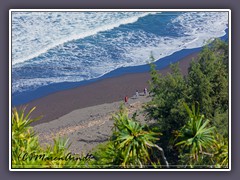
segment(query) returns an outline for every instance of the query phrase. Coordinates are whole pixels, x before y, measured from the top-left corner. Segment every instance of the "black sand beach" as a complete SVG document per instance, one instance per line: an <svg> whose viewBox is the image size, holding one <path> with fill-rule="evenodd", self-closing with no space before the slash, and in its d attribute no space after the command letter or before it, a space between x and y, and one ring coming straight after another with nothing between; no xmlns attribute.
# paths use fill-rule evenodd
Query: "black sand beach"
<svg viewBox="0 0 240 180"><path fill-rule="evenodd" d="M32 117L37 117L42 115L44 117L42 119L32 124L33 125L49 122L58 118L73 111L74 110L92 106L106 103L110 103L123 100L125 96L132 97L137 89L141 93L145 87L148 87L148 81L150 78L149 72L144 73L127 74L117 77L102 80L90 84L67 90L54 93L39 99L33 101L23 106L27 105L28 109L36 106L36 110L32 113ZM190 55L179 61L179 66L183 74L186 74L190 63L193 58L197 56L198 53L194 53ZM163 74L165 74L171 70L167 67L159 71Z"/></svg>
<svg viewBox="0 0 240 180"><path fill-rule="evenodd" d="M64 137L68 138L71 144L70 151L73 153L88 153L97 145L108 140L111 134L113 125L113 121L111 120L112 114L118 111L121 102L123 102L125 96L130 97L128 109L130 114L142 111L142 107L143 103L150 101L151 97L143 96L143 89L148 86L148 81L150 78L149 72L143 73L127 74L122 76L106 79L87 85L81 86L76 88L54 93L45 97L33 101L28 104L28 109L36 106L36 110L32 113L32 117L36 117L43 115L42 119L32 124L39 137L40 142L43 146L46 143L53 143L53 139L57 137ZM179 61L179 66L182 73L186 74L191 60L196 57L198 53L194 53ZM168 66L167 68L160 70L160 72L164 75L171 71ZM141 93L138 99L133 98L137 89ZM146 123L143 115L139 115L138 120L143 123Z"/></svg>

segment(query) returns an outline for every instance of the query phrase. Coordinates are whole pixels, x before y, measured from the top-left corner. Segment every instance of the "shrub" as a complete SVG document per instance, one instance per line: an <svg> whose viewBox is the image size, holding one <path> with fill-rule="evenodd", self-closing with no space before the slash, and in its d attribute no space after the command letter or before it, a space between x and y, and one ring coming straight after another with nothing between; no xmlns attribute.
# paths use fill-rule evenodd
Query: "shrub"
<svg viewBox="0 0 240 180"><path fill-rule="evenodd" d="M29 125L40 118L31 119L30 115L35 108L33 108L25 115L25 108L20 109L18 112L16 108L13 108L12 115L11 123L12 129L12 142L11 146L12 150L12 168L86 168L91 163L89 159L84 158L83 156L77 155L72 155L69 150L68 150L70 146L66 138L58 138L54 139L54 145L52 146L49 145L45 148L41 147L39 143L38 136L34 132L32 127Z"/></svg>

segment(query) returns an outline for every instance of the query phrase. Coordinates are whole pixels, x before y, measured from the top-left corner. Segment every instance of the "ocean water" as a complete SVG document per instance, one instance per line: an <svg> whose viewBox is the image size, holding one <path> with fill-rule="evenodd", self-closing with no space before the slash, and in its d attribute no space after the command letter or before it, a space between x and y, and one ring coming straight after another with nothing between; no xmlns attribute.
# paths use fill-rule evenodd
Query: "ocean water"
<svg viewBox="0 0 240 180"><path fill-rule="evenodd" d="M151 54L161 63L169 64L173 58L178 59L195 51L202 47L208 41L221 37L226 37L228 28L228 12L12 12L12 104L17 105L22 104L56 91L73 87L85 82L90 82L103 77L110 77L125 71L131 72L148 63Z"/></svg>

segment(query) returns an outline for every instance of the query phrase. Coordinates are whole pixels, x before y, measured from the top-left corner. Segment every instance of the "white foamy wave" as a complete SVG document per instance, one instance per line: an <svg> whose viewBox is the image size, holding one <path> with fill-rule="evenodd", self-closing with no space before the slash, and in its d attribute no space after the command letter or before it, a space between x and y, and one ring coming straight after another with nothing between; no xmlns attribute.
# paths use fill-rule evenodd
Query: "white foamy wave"
<svg viewBox="0 0 240 180"><path fill-rule="evenodd" d="M109 64L109 62L102 62L97 65L98 66L93 66L87 70L86 70L80 74L82 75L80 75L75 72L69 72L71 71L63 72L62 70L58 77L57 75L50 77L45 77L23 78L13 82L12 85L12 93L14 93L19 92L17 93L23 92L30 89L33 90L37 89L37 88L51 84L57 83L68 82L79 82L84 80L88 80L101 77L103 75L111 71L112 69L117 68L122 66L120 65L115 63ZM75 69L81 70L79 66Z"/></svg>
<svg viewBox="0 0 240 180"><path fill-rule="evenodd" d="M214 40L214 39L225 35L225 31L228 26L228 12L189 12L181 15L174 19L173 19L171 23L176 24L176 29L180 31L185 35L177 38L165 37L158 37L153 35L149 42L144 43L143 42L144 46L136 47L131 47L127 50L126 57L133 60L131 64L126 63L125 66L132 66L146 64L148 58L149 60L149 55L152 53L156 60L170 55L180 50L185 49L189 49L201 47L210 41Z"/></svg>
<svg viewBox="0 0 240 180"><path fill-rule="evenodd" d="M60 77L42 78L37 78L25 79L21 79L13 83L12 87L12 91L13 93L18 92L22 92L26 91L26 87L33 90L39 87L55 83L68 82L75 82L72 80L76 79L71 77ZM78 78L79 80L79 77Z"/></svg>
<svg viewBox="0 0 240 180"><path fill-rule="evenodd" d="M12 32L12 40L13 44L12 49L12 61L13 65L19 63L26 61L47 52L48 50L65 43L70 41L83 38L97 34L97 33L113 29L122 25L136 22L139 18L150 14L154 14L157 12L100 12L96 13L82 12L51 12L25 12L27 13L19 12L13 13Z"/></svg>
<svg viewBox="0 0 240 180"><path fill-rule="evenodd" d="M32 90L39 87L55 83L66 82L77 82L100 77L120 67L136 66L146 64L149 60L151 52L156 60L165 57L183 49L190 49L203 46L207 41L225 35L225 31L228 25L228 13L216 12L188 12L179 15L170 21L166 26L170 25L172 32L166 33L161 32L162 36L157 33L146 31L143 24L134 24L130 27L120 27L113 22L111 25L106 25L105 29L112 28L110 32L96 33L87 39L82 38L74 41L69 41L61 44L54 48L46 50L49 51L41 55L37 59L14 65L14 77L16 78L13 82L13 92L21 92L30 89ZM125 24L137 21L140 15L145 16L144 14L132 14L133 16L117 21L117 23ZM113 25L120 28L112 29ZM161 26L157 27L160 32ZM112 19L106 17L102 19Z"/></svg>
<svg viewBox="0 0 240 180"><path fill-rule="evenodd" d="M228 26L228 12L188 12L190 13L185 13L179 16L171 22L180 25L180 27L178 26L179 29L183 32L184 32L184 35L189 36L194 38L194 42L189 42L190 49L191 48L191 44L196 46L196 43L198 44L197 46L202 46L203 42L201 41L206 41L212 38L220 37L224 35L225 35L225 31Z"/></svg>

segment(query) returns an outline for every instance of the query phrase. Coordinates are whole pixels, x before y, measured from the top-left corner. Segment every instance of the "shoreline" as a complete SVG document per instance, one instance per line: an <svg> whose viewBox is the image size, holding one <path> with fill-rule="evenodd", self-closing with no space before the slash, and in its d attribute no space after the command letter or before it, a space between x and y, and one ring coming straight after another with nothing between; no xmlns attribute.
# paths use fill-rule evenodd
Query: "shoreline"
<svg viewBox="0 0 240 180"><path fill-rule="evenodd" d="M129 97L128 105L125 104L131 117L137 111L137 120L142 124L151 124L155 122L151 120L146 121L144 113L138 113L143 111L142 107L144 103L149 102L152 98L148 96L144 96L143 88L148 87L147 81L151 78L148 72L146 73L142 73L128 74L117 77L109 78L87 85L59 92L37 100L31 103L29 106L38 105L34 113L36 117L41 112L46 114L45 119L40 120L32 124L35 132L38 134L40 144L44 147L45 143L53 145L54 139L58 137L66 137L71 145L69 149L71 153L82 154L90 153L98 145L108 141L111 135L114 121L110 119L114 113L118 112L121 103L126 95ZM190 63L199 53L194 53L177 62L181 71L185 76L187 74ZM164 75L171 71L169 66L159 71ZM135 98L135 89L139 89L139 97Z"/></svg>
<svg viewBox="0 0 240 180"><path fill-rule="evenodd" d="M107 103L111 103L121 101L123 101L125 96L132 97L137 89L141 93L146 86L148 89L148 80L150 80L150 75L148 71L143 73L137 73L125 74L120 76L103 79L89 84L66 90L56 92L38 99L32 101L26 104L16 107L19 108L27 105L26 112L33 107L36 107L35 111L31 114L32 118L38 117L44 115L42 119L31 124L34 126L38 124L45 123L52 121L61 117L75 110ZM195 52L178 61L181 72L185 75L187 72L189 65L193 58L196 58L199 52ZM171 71L169 66L165 68L158 71L164 75Z"/></svg>
<svg viewBox="0 0 240 180"><path fill-rule="evenodd" d="M87 85L105 80L105 79L118 77L130 74L144 73L149 72L150 68L150 67L147 61L146 60L146 64L138 66L136 66L122 67L114 70L98 78L91 79L78 82L64 82L51 84L44 86L38 88L32 91L27 91L19 93L16 93L12 94L12 106L18 106L29 103L36 100L44 97L58 92L75 88ZM160 70L163 69L167 68L169 65L177 62L180 61L186 57L190 56L195 53L197 53L201 51L202 47L197 48L189 49L184 49L176 52L170 55L160 59L154 62L155 66L156 64L156 69Z"/></svg>
<svg viewBox="0 0 240 180"><path fill-rule="evenodd" d="M30 91L12 94L11 102L11 106L18 106L26 104L38 99L42 98L46 96L60 91L67 90L86 85L103 80L109 78L119 77L119 76L128 74L141 73L148 72L150 69L148 64L137 66L123 67L119 68L112 71L98 78L96 78L79 82L65 82L47 85L39 88L33 91ZM195 53L199 53L202 49L204 47L196 47L198 48L187 49L183 49L179 51L177 51L170 55L162 58L155 61L154 64L156 64L156 69L163 69L167 67L172 63L175 63ZM224 36L218 38L224 41L228 40L229 36L228 27L225 31L225 35Z"/></svg>
<svg viewBox="0 0 240 180"><path fill-rule="evenodd" d="M136 111L138 121L143 124L151 124L155 122L151 120L146 121L144 113L138 113L143 111L143 104L150 101L152 97L144 96L143 90L145 87L149 88L147 80L150 80L150 75L148 71L144 73L137 73L127 74L116 77L107 78L93 83L62 91L54 93L39 99L33 101L28 104L27 112L32 107L36 107L36 108L31 115L32 119L41 115L45 115L43 118L31 124L39 139L40 144L44 147L47 144L53 145L55 137L66 137L71 145L69 149L71 153L82 154L90 153L96 146L109 140L112 133L113 123L111 119L112 115L117 112L126 95L129 97L128 105L125 104L131 117ZM183 75L187 74L190 62L198 56L199 52L195 52L178 61L180 69ZM158 71L164 75L165 75L171 71L169 66ZM139 97L135 99L135 91L139 90Z"/></svg>

